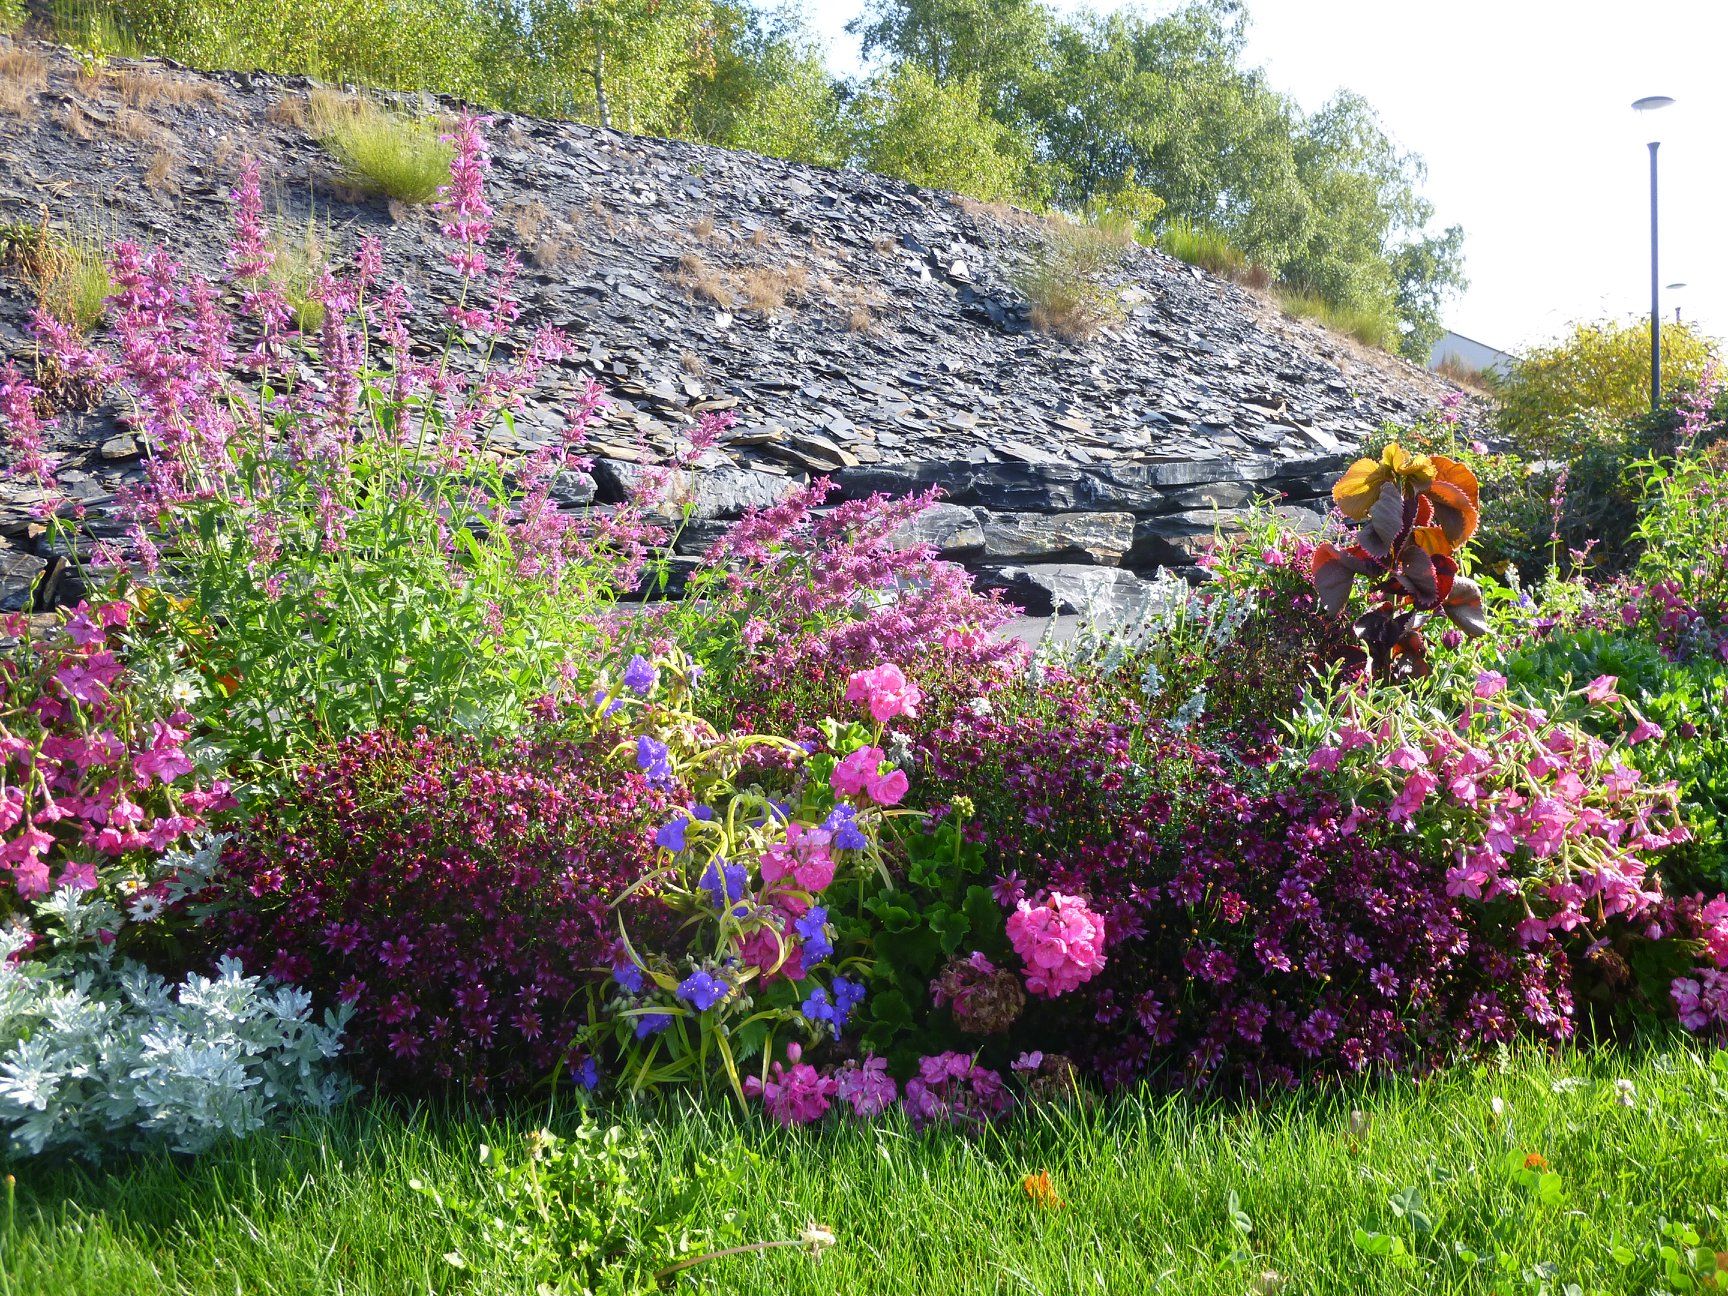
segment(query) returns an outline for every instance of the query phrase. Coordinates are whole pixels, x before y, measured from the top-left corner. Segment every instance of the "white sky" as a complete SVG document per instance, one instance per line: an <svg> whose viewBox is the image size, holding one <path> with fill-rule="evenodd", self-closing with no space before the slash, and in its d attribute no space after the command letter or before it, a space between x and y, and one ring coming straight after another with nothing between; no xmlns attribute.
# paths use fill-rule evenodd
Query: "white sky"
<svg viewBox="0 0 1728 1296"><path fill-rule="evenodd" d="M1675 308L1719 337L1728 330L1728 0L1250 0L1250 60L1267 68L1270 82L1311 111L1340 86L1356 90L1377 108L1390 135L1428 161L1427 194L1437 208L1436 225L1463 224L1470 289L1445 310L1449 327L1489 344L1513 350L1556 334L1572 321L1649 311L1648 138L1661 138L1662 284L1685 282L1684 291L1663 294L1664 319L1672 320ZM862 0L802 0L838 74L859 71L857 45L843 28ZM1633 99L1653 93L1673 96L1678 103L1641 121L1628 107ZM1141 5L1157 13L1170 4Z"/></svg>

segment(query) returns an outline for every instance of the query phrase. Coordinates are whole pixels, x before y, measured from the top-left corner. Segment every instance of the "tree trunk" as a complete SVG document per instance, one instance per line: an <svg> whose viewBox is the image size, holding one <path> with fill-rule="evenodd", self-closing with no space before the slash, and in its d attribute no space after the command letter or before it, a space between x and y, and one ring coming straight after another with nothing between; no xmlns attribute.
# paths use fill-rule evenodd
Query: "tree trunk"
<svg viewBox="0 0 1728 1296"><path fill-rule="evenodd" d="M604 129L611 129L611 119L605 91L604 76L604 47L597 38L596 42L593 75L599 124Z"/></svg>

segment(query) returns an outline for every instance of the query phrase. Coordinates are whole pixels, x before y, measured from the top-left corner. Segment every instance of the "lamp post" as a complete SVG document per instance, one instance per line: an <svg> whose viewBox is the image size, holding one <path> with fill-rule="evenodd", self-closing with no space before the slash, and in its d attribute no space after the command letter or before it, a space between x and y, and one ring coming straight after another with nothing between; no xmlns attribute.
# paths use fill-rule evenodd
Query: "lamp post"
<svg viewBox="0 0 1728 1296"><path fill-rule="evenodd" d="M1687 284L1682 281L1665 285L1664 291L1671 294L1675 294L1687 288ZM1676 302L1675 309L1675 321L1677 325L1681 323L1681 306Z"/></svg>
<svg viewBox="0 0 1728 1296"><path fill-rule="evenodd" d="M1659 141L1653 139L1648 142L1650 174L1651 282L1651 408L1653 413L1659 408L1661 391L1660 294L1658 245L1658 157ZM1641 115L1667 107L1675 102L1672 97L1659 95L1640 98L1631 105Z"/></svg>

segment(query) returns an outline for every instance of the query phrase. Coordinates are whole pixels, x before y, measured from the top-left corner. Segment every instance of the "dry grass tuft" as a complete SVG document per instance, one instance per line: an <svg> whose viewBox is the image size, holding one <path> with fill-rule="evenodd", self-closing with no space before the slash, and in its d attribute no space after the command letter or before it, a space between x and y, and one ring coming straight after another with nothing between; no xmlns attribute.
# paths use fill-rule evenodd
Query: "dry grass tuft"
<svg viewBox="0 0 1728 1296"><path fill-rule="evenodd" d="M66 133L79 140L88 141L94 138L94 124L76 103L67 105L61 119L62 126Z"/></svg>
<svg viewBox="0 0 1728 1296"><path fill-rule="evenodd" d="M752 267L743 272L739 288L745 304L751 309L767 314L783 308L789 300L802 296L808 284L808 271L802 264L792 263L782 267Z"/></svg>
<svg viewBox="0 0 1728 1296"><path fill-rule="evenodd" d="M218 85L191 77L179 77L148 69L112 69L101 74L98 85L101 90L117 90L124 101L135 108L162 103L178 106L187 106L200 103L226 105L231 101L228 92Z"/></svg>
<svg viewBox="0 0 1728 1296"><path fill-rule="evenodd" d="M602 223L608 234L617 234L618 224L612 211L600 197L597 195L590 199L589 212L596 219Z"/></svg>
<svg viewBox="0 0 1728 1296"><path fill-rule="evenodd" d="M680 357L680 366L682 371L689 376L700 378L706 375L708 371L708 366L705 360L698 354L690 350L684 350Z"/></svg>
<svg viewBox="0 0 1728 1296"><path fill-rule="evenodd" d="M106 313L106 300L113 290L102 237L92 230L66 235L53 230L45 208L37 226L0 226L0 262L34 290L38 305L77 334L84 334L94 327Z"/></svg>
<svg viewBox="0 0 1728 1296"><path fill-rule="evenodd" d="M10 81L0 81L0 115L28 118L34 115L35 103L31 93L20 84Z"/></svg>
<svg viewBox="0 0 1728 1296"><path fill-rule="evenodd" d="M144 175L143 182L146 188L156 192L170 193L177 192L179 187L177 180L178 160L172 152L165 148L159 148L152 157Z"/></svg>
<svg viewBox="0 0 1728 1296"><path fill-rule="evenodd" d="M315 294L318 279L330 266L330 234L327 226L320 226L315 216L309 216L303 227L273 234L270 242L274 258L268 273L269 280L281 293L292 315L295 326L303 333L316 333L322 326L326 308Z"/></svg>
<svg viewBox="0 0 1728 1296"><path fill-rule="evenodd" d="M48 65L45 59L33 49L19 46L11 46L0 50L0 81L17 84L30 93L40 89L47 83Z"/></svg>
<svg viewBox="0 0 1728 1296"><path fill-rule="evenodd" d="M699 240L707 241L714 236L716 229L716 224L711 216L705 215L694 222L691 228L692 235Z"/></svg>
<svg viewBox="0 0 1728 1296"><path fill-rule="evenodd" d="M761 249L769 245L770 235L766 227L760 227L753 231L749 239L751 246Z"/></svg>
<svg viewBox="0 0 1728 1296"><path fill-rule="evenodd" d="M509 204L504 210L517 240L524 246L530 246L538 240L542 229L550 218L550 211L542 201L536 198Z"/></svg>
<svg viewBox="0 0 1728 1296"><path fill-rule="evenodd" d="M873 313L867 305L856 305L850 310L847 321L848 331L857 334L867 334L873 331L875 320Z"/></svg>
<svg viewBox="0 0 1728 1296"><path fill-rule="evenodd" d="M1030 303L1030 318L1034 329L1071 341L1085 341L1122 317L1120 299L1103 279L1119 263L1125 247L1112 232L1087 223L1059 221L1051 223L1039 246L1015 276L1015 284Z"/></svg>
<svg viewBox="0 0 1728 1296"><path fill-rule="evenodd" d="M122 109L116 113L112 126L113 132L123 138L137 143L162 144L167 138L166 133L142 113L129 109Z"/></svg>
<svg viewBox="0 0 1728 1296"><path fill-rule="evenodd" d="M692 252L682 255L674 280L697 300L705 300L724 310L732 309L734 301L733 292L722 272L708 263L700 254Z"/></svg>
<svg viewBox="0 0 1728 1296"><path fill-rule="evenodd" d="M264 114L266 122L302 130L309 130L311 126L311 119L307 102L302 96L285 96L271 102L266 109Z"/></svg>

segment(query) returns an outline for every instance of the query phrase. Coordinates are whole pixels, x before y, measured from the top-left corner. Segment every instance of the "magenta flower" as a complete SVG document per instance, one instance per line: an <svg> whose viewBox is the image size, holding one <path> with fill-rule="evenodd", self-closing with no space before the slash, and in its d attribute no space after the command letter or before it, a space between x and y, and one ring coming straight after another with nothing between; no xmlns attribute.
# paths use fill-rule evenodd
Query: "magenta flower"
<svg viewBox="0 0 1728 1296"><path fill-rule="evenodd" d="M1616 676L1604 674L1599 676L1586 685L1582 691L1584 697L1593 705L1614 705L1622 700L1617 690L1618 680Z"/></svg>
<svg viewBox="0 0 1728 1296"><path fill-rule="evenodd" d="M861 1118L872 1118L888 1110L898 1099L898 1085L887 1072L887 1059L868 1054L862 1061L852 1060L841 1066L834 1074L836 1096L851 1106L854 1113Z"/></svg>
<svg viewBox="0 0 1728 1296"><path fill-rule="evenodd" d="M835 1077L822 1075L812 1066L801 1061L801 1046L793 1042L787 1049L790 1068L776 1062L771 1065L767 1080L752 1074L744 1080L744 1091L748 1097L762 1097L766 1112L783 1126L813 1123L825 1115L837 1090Z"/></svg>

